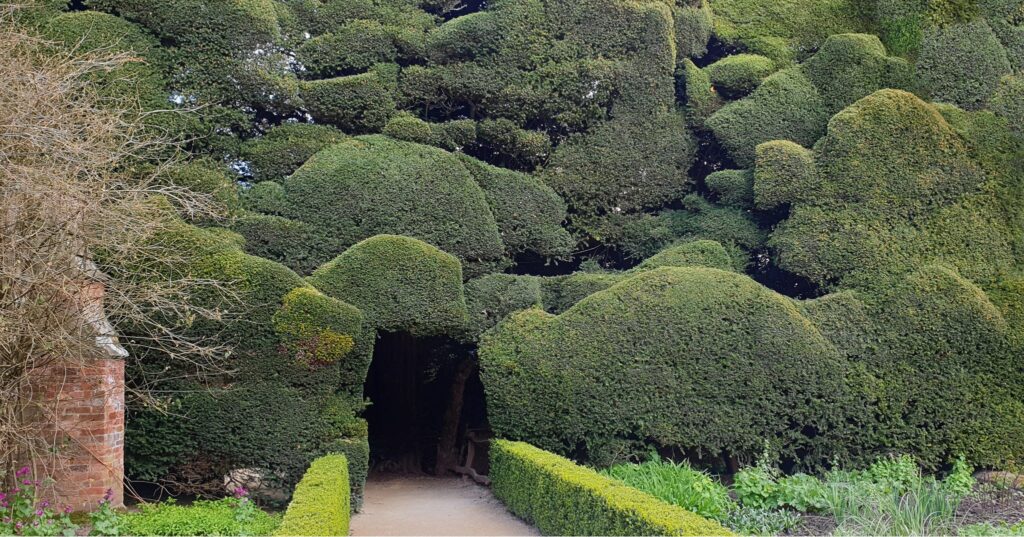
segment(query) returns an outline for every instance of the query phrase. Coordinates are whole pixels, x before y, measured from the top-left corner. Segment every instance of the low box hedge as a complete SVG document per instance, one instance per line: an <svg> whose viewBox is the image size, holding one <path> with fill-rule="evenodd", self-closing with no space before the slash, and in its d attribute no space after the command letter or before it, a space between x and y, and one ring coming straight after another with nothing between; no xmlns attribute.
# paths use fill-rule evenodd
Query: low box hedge
<svg viewBox="0 0 1024 537"><path fill-rule="evenodd" d="M330 536L345 536L349 535L350 509L350 493L347 458L341 454L330 454L314 460L295 489L292 500L286 511L282 522L275 534L279 536L300 536L307 535Z"/></svg>
<svg viewBox="0 0 1024 537"><path fill-rule="evenodd" d="M664 502L646 493L609 478L562 457L521 442L498 440L492 444L490 474L494 494L516 515L533 524L545 535L670 535L674 536L733 535L730 531L719 524L676 506Z"/></svg>

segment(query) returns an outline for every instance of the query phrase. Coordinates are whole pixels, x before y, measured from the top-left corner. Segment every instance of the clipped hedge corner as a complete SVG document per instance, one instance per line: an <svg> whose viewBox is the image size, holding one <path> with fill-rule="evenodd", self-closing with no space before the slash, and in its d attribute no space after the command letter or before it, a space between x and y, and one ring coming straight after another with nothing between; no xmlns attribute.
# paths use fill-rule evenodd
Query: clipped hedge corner
<svg viewBox="0 0 1024 537"><path fill-rule="evenodd" d="M568 460L525 443L497 440L491 446L491 476L494 493L513 513L535 525L545 535L733 535L730 531L715 522L665 502Z"/></svg>
<svg viewBox="0 0 1024 537"><path fill-rule="evenodd" d="M345 456L341 454L330 454L314 460L297 486L280 526L274 535L281 536L319 535L324 536L347 536L349 532L350 506L350 495L348 471L348 464Z"/></svg>

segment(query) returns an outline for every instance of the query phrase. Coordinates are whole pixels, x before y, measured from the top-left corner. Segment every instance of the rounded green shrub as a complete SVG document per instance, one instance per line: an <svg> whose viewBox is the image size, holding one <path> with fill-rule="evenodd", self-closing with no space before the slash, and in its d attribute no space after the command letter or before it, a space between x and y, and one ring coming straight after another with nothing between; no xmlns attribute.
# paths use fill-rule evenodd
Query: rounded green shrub
<svg viewBox="0 0 1024 537"><path fill-rule="evenodd" d="M769 140L786 139L808 147L823 135L828 116L825 102L809 79L798 68L790 68L776 73L769 77L748 97L728 104L709 118L705 124L722 144L737 165L744 167L753 166L756 146Z"/></svg>
<svg viewBox="0 0 1024 537"><path fill-rule="evenodd" d="M705 121L723 105L722 99L712 84L708 72L698 67L690 59L683 59L681 73L685 83L686 109L689 121L696 127L703 127Z"/></svg>
<svg viewBox="0 0 1024 537"><path fill-rule="evenodd" d="M299 88L299 95L308 111L316 120L331 124L347 132L354 133L376 132L381 130L395 111L395 102L392 89L382 78L378 72L368 72L362 74L302 82Z"/></svg>
<svg viewBox="0 0 1024 537"><path fill-rule="evenodd" d="M307 223L271 214L244 212L232 222L231 229L244 238L244 248L247 253L278 262L301 274L309 274L324 261L344 250L344 246L337 240L322 234L313 226Z"/></svg>
<svg viewBox="0 0 1024 537"><path fill-rule="evenodd" d="M657 254L645 260L633 270L637 272L647 271L662 267L706 267L729 271L734 270L734 260L720 243L709 240L698 240L682 243L668 247Z"/></svg>
<svg viewBox="0 0 1024 537"><path fill-rule="evenodd" d="M348 75L360 73L379 63L390 63L396 60L398 52L388 28L376 21L368 20L355 20L346 24L334 32L314 37L306 41L295 50L295 57L305 70L303 74L313 78L328 78L341 75Z"/></svg>
<svg viewBox="0 0 1024 537"><path fill-rule="evenodd" d="M667 113L652 117L625 116L608 121L587 134L570 137L555 152L543 172L542 178L565 198L571 208L577 212L622 211L635 211L649 207L656 207L679 198L688 190L690 181L687 172L696 153L696 142L687 128L683 116L678 113Z"/></svg>
<svg viewBox="0 0 1024 537"><path fill-rule="evenodd" d="M500 119L492 120L488 119L478 123L476 137L477 142L491 148L491 159L507 167L526 170L530 170L546 160L551 153L551 140L545 133L520 128L513 121L506 119Z"/></svg>
<svg viewBox="0 0 1024 537"><path fill-rule="evenodd" d="M689 2L683 5L673 5L672 12L675 27L677 62L680 62L687 58L701 57L705 55L712 34L714 16L708 0L701 0L694 5Z"/></svg>
<svg viewBox="0 0 1024 537"><path fill-rule="evenodd" d="M755 203L759 209L770 209L784 204L807 200L822 194L819 189L822 185L818 178L817 166L812 151L790 141L778 140L757 145L753 188Z"/></svg>
<svg viewBox="0 0 1024 537"><path fill-rule="evenodd" d="M1021 23L1021 5L1020 0L978 0L977 5L994 32L999 38L1006 50L1008 58L1016 72L1024 71L1024 27Z"/></svg>
<svg viewBox="0 0 1024 537"><path fill-rule="evenodd" d="M753 207L755 194L754 189L754 174L752 170L721 170L709 174L705 179L706 186L718 196L718 200L721 204L739 208L749 208Z"/></svg>
<svg viewBox="0 0 1024 537"><path fill-rule="evenodd" d="M462 280L462 270L458 259L422 241L412 238L393 235L377 235L352 246L340 255L317 269L308 279L311 284L328 295L348 302L362 311L368 324L376 329L395 332L402 331L417 336L455 334L466 325L467 315Z"/></svg>
<svg viewBox="0 0 1024 537"><path fill-rule="evenodd" d="M382 133L394 139L428 145L436 145L434 134L431 124L417 117L406 114L394 115L383 128Z"/></svg>
<svg viewBox="0 0 1024 537"><path fill-rule="evenodd" d="M724 245L731 244L750 250L759 246L765 241L765 232L760 229L747 210L714 204L696 194L690 194L683 199L683 210L667 211L660 215L665 219L672 234L676 237L689 240L706 239L716 241Z"/></svg>
<svg viewBox="0 0 1024 537"><path fill-rule="evenodd" d="M539 307L542 303L542 295L540 278L531 276L523 276L504 274L491 274L471 280L465 284L465 291L468 319L465 338L474 340L487 330L512 313L534 307Z"/></svg>
<svg viewBox="0 0 1024 537"><path fill-rule="evenodd" d="M347 138L343 133L330 126L299 123L290 123L271 128L262 136L244 142L240 147L238 158L247 162L254 182L267 181L275 181L279 182L292 173L314 154L324 148Z"/></svg>
<svg viewBox="0 0 1024 537"><path fill-rule="evenodd" d="M638 448L640 443L716 455L724 453L748 459L759 453L766 438L782 448L782 455L809 466L823 462L840 448L833 440L845 418L843 405L849 393L844 378L847 362L789 300L742 275L715 269L665 267L636 275L591 296L556 317L535 309L513 314L484 336L480 348L481 372L486 391L490 423L501 438L524 439L551 450L573 453L596 464L608 464Z"/></svg>
<svg viewBox="0 0 1024 537"><path fill-rule="evenodd" d="M932 100L955 104L966 109L977 109L983 107L996 89L1001 77L1011 73L1012 69L1005 50L992 30L983 19L972 22L934 29L928 32L923 43L916 67L922 90Z"/></svg>
<svg viewBox="0 0 1024 537"><path fill-rule="evenodd" d="M771 59L754 54L738 54L728 56L709 65L705 68L712 83L719 92L728 98L735 98L744 96L754 90L761 82L775 71L775 64Z"/></svg>
<svg viewBox="0 0 1024 537"><path fill-rule="evenodd" d="M469 266L481 267L501 261L504 248L486 196L467 169L456 156L436 148L393 140L380 135L349 140L330 146L313 156L284 183L287 206L284 216L310 225L322 236L346 247L371 236L383 233L402 234L424 240L456 256Z"/></svg>
<svg viewBox="0 0 1024 537"><path fill-rule="evenodd" d="M624 279L624 273L601 273L577 272L569 275L541 278L540 282L542 293L542 303L546 311L556 314L563 312L590 295L608 288Z"/></svg>
<svg viewBox="0 0 1024 537"><path fill-rule="evenodd" d="M444 23L428 33L427 44L427 55L433 62L442 63L471 60L478 56L488 56L498 51L503 36L502 15L492 10L486 10L457 17Z"/></svg>
<svg viewBox="0 0 1024 537"><path fill-rule="evenodd" d="M285 295L281 308L273 315L272 321L283 346L301 363L310 367L337 363L353 349L355 337L362 334L362 313L356 308L338 299L326 296L312 288L298 288Z"/></svg>
<svg viewBox="0 0 1024 537"><path fill-rule="evenodd" d="M913 66L904 59L888 56L885 48L877 36L866 34L840 34L829 37L815 55L801 65L802 70L816 87L824 100L830 116L861 98L881 89L888 88L911 90L914 85Z"/></svg>

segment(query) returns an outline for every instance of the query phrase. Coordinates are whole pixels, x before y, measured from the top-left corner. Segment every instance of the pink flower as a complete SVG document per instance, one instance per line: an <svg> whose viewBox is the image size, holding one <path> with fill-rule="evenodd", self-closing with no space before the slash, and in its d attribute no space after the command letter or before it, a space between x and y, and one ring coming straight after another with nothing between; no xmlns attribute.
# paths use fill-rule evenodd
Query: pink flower
<svg viewBox="0 0 1024 537"><path fill-rule="evenodd" d="M22 481L23 486L24 485L32 485L33 483L33 481L29 479L26 479Z"/></svg>
<svg viewBox="0 0 1024 537"><path fill-rule="evenodd" d="M248 495L248 491L243 487L239 486L239 487L234 488L233 493L236 498L243 498L247 496Z"/></svg>
<svg viewBox="0 0 1024 537"><path fill-rule="evenodd" d="M63 511L67 514L71 514L73 511L73 509L71 505L65 505Z"/></svg>
<svg viewBox="0 0 1024 537"><path fill-rule="evenodd" d="M49 507L50 506L50 502L48 500L44 500L40 503L40 507L45 508Z"/></svg>
<svg viewBox="0 0 1024 537"><path fill-rule="evenodd" d="M112 489L108 488L105 493L103 499L103 500L107 501L111 501L113 497L114 493L113 493Z"/></svg>
<svg viewBox="0 0 1024 537"><path fill-rule="evenodd" d="M16 477L22 477L29 474L31 471L29 467L25 466L16 471Z"/></svg>

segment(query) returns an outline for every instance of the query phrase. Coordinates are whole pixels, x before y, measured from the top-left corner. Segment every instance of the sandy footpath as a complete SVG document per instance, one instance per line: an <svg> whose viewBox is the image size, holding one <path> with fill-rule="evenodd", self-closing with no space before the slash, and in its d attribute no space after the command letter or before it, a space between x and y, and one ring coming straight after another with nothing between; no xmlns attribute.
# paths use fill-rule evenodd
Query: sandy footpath
<svg viewBox="0 0 1024 537"><path fill-rule="evenodd" d="M536 529L510 514L500 502L494 498L489 489L457 477L444 478L402 475L388 476L371 476L367 483L362 512L354 516L351 522L351 534L357 536L408 536L413 535L436 536L444 535L461 536L500 536L539 535Z"/></svg>

